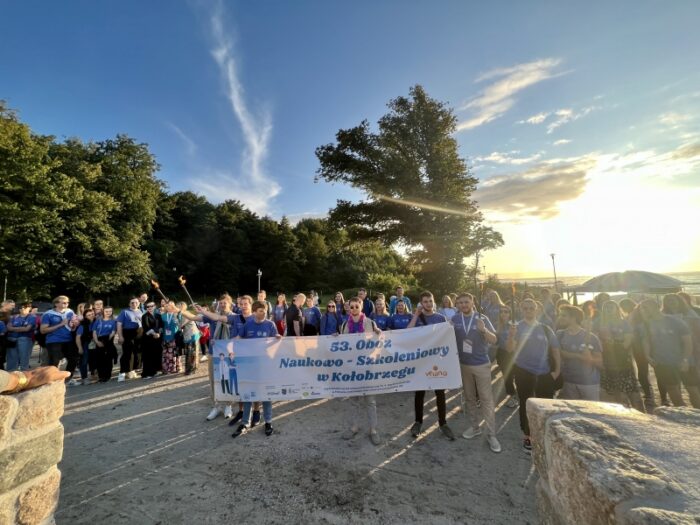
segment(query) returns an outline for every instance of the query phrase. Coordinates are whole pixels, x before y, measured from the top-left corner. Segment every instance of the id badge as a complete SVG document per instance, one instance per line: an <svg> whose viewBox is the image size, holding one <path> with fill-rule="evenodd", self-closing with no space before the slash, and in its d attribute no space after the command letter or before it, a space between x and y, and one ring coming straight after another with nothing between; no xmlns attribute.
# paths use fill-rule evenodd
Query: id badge
<svg viewBox="0 0 700 525"><path fill-rule="evenodd" d="M172 331L170 329L166 329L165 332L166 336L170 336L172 335Z"/></svg>
<svg viewBox="0 0 700 525"><path fill-rule="evenodd" d="M472 344L471 340L467 339L465 339L463 343L463 352L469 354L473 353L472 352Z"/></svg>

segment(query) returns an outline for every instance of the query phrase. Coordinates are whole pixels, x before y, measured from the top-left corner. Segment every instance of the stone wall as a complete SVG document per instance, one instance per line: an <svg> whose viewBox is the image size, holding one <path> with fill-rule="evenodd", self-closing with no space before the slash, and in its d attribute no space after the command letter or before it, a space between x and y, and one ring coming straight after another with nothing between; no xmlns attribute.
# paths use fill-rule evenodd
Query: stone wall
<svg viewBox="0 0 700 525"><path fill-rule="evenodd" d="M57 465L62 458L64 429L59 420L64 410L65 384L60 381L55 383L14 395L0 395L0 525L34 525L54 523L53 514L58 502L60 475Z"/></svg>
<svg viewBox="0 0 700 525"><path fill-rule="evenodd" d="M551 525L620 523L625 524L700 524L700 410L684 408L661 408L652 416L614 404L577 401L530 399L527 406L533 444L533 460L540 477L536 486L538 515L542 524Z"/></svg>

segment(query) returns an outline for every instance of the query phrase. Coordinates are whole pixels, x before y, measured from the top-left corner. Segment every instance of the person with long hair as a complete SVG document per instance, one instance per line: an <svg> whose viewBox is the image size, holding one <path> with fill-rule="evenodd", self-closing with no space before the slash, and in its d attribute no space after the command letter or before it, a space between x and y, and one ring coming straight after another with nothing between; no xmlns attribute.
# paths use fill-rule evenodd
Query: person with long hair
<svg viewBox="0 0 700 525"><path fill-rule="evenodd" d="M663 305L662 312L681 320L685 323L689 330L691 342L691 352L688 362L689 366L687 371L681 370L681 377L682 383L686 388L690 395L691 403L695 408L700 408L700 380L698 373L697 363L694 357L699 353L698 349L700 345L700 318L687 304L678 294L668 294L663 297ZM694 393L697 389L699 394L694 400Z"/></svg>
<svg viewBox="0 0 700 525"><path fill-rule="evenodd" d="M189 375L196 371L198 360L200 332L196 324L197 316L188 311L187 303L181 301L176 304L178 311L178 321L180 330L182 334L182 347L181 351L184 358L185 366L185 375Z"/></svg>
<svg viewBox="0 0 700 525"><path fill-rule="evenodd" d="M645 409L640 393L640 387L635 370L632 352L633 337L632 328L625 318L619 305L611 299L602 305L600 320L598 324L598 335L603 348L603 367L601 375L601 386L614 401L620 403L627 403L643 413Z"/></svg>
<svg viewBox="0 0 700 525"><path fill-rule="evenodd" d="M506 309L508 308L504 303L496 290L489 290L486 295L488 299L482 309L487 318L493 322L498 321L500 313L502 309Z"/></svg>
<svg viewBox="0 0 700 525"><path fill-rule="evenodd" d="M334 299L335 304L336 302L336 311L342 314L343 313L345 312L345 301L343 293L339 291L335 293Z"/></svg>
<svg viewBox="0 0 700 525"><path fill-rule="evenodd" d="M448 320L452 319L452 317L456 315L457 311L455 307L451 297L448 295L444 295L442 299L442 305L437 311L444 316Z"/></svg>
<svg viewBox="0 0 700 525"><path fill-rule="evenodd" d="M114 339L116 335L116 321L113 316L113 310L111 306L105 306L101 312L101 317L96 319L92 324L93 341L95 342L95 350L97 363L98 377L100 382L107 382L110 380L113 366L117 363L117 351L114 343Z"/></svg>
<svg viewBox="0 0 700 525"><path fill-rule="evenodd" d="M508 399L505 405L510 408L514 408L518 406L518 399L516 391L513 370L513 355L508 351L507 346L508 335L512 321L510 308L505 307L500 309L499 315L496 328L497 332L497 350L496 359L502 374L505 392Z"/></svg>
<svg viewBox="0 0 700 525"><path fill-rule="evenodd" d="M412 318L412 314L406 303L401 301L395 304L395 312L391 316L389 325L389 329L393 330L406 329L410 323Z"/></svg>
<svg viewBox="0 0 700 525"><path fill-rule="evenodd" d="M89 306L82 311L82 319L76 331L76 343L80 357L80 361L79 366L82 384L87 385L91 384L89 373L90 354L94 352L96 346L94 341L91 327L95 320L95 311Z"/></svg>
<svg viewBox="0 0 700 525"><path fill-rule="evenodd" d="M285 334L286 328L285 319L288 307L286 300L286 295L283 293L278 293L276 303L273 309L272 319L275 323L279 333L281 335Z"/></svg>
<svg viewBox="0 0 700 525"><path fill-rule="evenodd" d="M323 313L321 319L321 330L320 335L332 335L339 334L342 324L341 317L337 310L337 304L333 301L329 301L326 307L326 312Z"/></svg>
<svg viewBox="0 0 700 525"><path fill-rule="evenodd" d="M180 330L179 315L179 311L174 301L168 301L165 306L164 312L160 313L163 324L163 330L162 345L163 349L162 356L162 373L165 375L179 373L180 369L180 361L178 356L177 339L177 334Z"/></svg>
<svg viewBox="0 0 700 525"><path fill-rule="evenodd" d="M143 365L142 374L142 378L147 379L153 378L156 374L162 370L162 352L163 350L161 342L162 330L162 321L160 315L156 315L156 304L152 301L147 301L145 307L145 312L142 317L142 326L143 330L142 345L142 359Z"/></svg>
<svg viewBox="0 0 700 525"><path fill-rule="evenodd" d="M384 331L390 329L390 321L391 319L387 312L385 298L383 297L378 297L375 301L375 308L373 313L369 317L376 323L380 330Z"/></svg>

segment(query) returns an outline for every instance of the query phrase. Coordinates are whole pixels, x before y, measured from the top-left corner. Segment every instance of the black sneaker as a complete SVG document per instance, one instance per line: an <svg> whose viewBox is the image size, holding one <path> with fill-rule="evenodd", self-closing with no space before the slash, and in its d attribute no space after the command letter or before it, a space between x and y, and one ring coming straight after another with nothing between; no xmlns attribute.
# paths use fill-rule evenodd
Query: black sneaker
<svg viewBox="0 0 700 525"><path fill-rule="evenodd" d="M453 432L447 424L444 424L439 427L444 436L448 438L450 441L454 441L455 439Z"/></svg>
<svg viewBox="0 0 700 525"><path fill-rule="evenodd" d="M421 431L422 423L420 422L416 422L412 425L411 429L411 433L412 437L416 438L420 435Z"/></svg>
<svg viewBox="0 0 700 525"><path fill-rule="evenodd" d="M248 429L245 425L241 424L232 435L232 438L235 438L241 435L247 433Z"/></svg>
<svg viewBox="0 0 700 525"><path fill-rule="evenodd" d="M251 427L255 427L260 421L261 419L261 415L259 410L257 411L253 411L253 414Z"/></svg>
<svg viewBox="0 0 700 525"><path fill-rule="evenodd" d="M243 415L243 411L238 411L238 413L228 422L229 426L233 426L237 423L242 420Z"/></svg>
<svg viewBox="0 0 700 525"><path fill-rule="evenodd" d="M527 454L531 454L532 448L532 446L531 441L529 437L525 437L523 440L523 449Z"/></svg>
<svg viewBox="0 0 700 525"><path fill-rule="evenodd" d="M266 436L269 436L273 434L274 432L274 430L271 424L272 423L265 423L265 428L264 432Z"/></svg>

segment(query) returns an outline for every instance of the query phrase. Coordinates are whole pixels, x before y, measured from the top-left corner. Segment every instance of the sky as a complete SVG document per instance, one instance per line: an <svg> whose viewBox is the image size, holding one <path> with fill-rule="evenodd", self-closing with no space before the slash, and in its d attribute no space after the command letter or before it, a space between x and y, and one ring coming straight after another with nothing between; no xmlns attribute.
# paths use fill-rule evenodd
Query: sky
<svg viewBox="0 0 700 525"><path fill-rule="evenodd" d="M511 2L441 1L189 1L53 2L0 0L4 23L0 39L0 96L38 133L98 141L123 133L148 144L161 166L159 174L171 191L192 190L215 202L237 198L259 214L296 219L325 216L338 199L361 200L362 193L348 187L313 181L318 165L314 148L332 142L337 131L368 120L373 124L387 111L386 103L420 83L432 97L450 104L460 121L454 137L479 184L475 197L488 224L503 234L505 247L484 254L481 263L488 274L519 277L550 275L553 252L559 275L588 275L630 269L669 272L700 270L700 35L700 3L692 0L670 2L630 1L581 3L553 1Z"/></svg>

